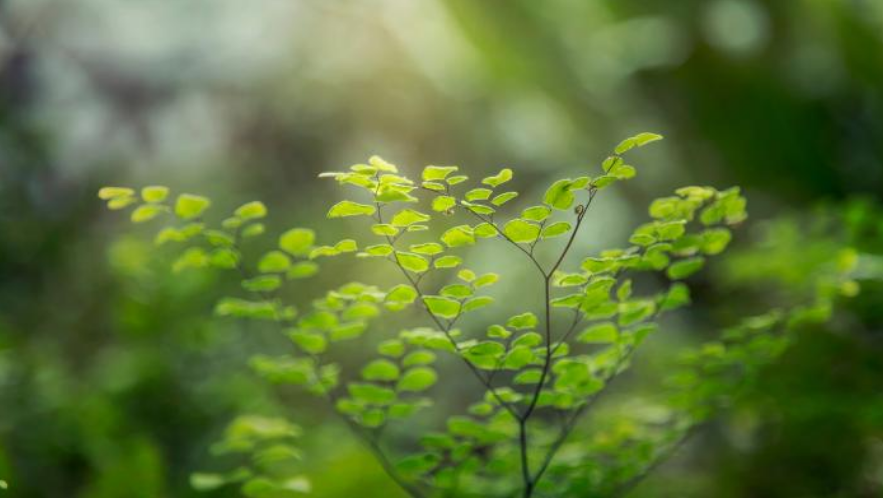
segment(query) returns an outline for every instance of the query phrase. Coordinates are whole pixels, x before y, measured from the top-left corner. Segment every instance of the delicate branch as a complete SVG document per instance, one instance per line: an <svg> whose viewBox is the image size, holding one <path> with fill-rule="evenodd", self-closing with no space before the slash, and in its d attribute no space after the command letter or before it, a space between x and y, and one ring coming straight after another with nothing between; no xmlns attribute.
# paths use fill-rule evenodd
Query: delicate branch
<svg viewBox="0 0 883 499"><path fill-rule="evenodd" d="M336 410L337 398L331 391L323 388L322 392L334 413L344 421L357 438L362 440L390 477L404 490L413 497L421 497L425 495L418 489L408 484L398 473L376 439L366 432L349 418L341 414ZM237 258L236 269L245 281L253 277L243 265L241 258ZM275 300L275 293L269 293L257 291L251 292L265 301ZM239 243L241 234L238 228L235 234L233 247L241 254ZM320 359L317 355L305 352L313 361L315 366L321 365ZM310 373L312 377L312 383L321 384L321 380L313 369ZM274 323L282 330L282 319L277 315Z"/></svg>
<svg viewBox="0 0 883 499"><path fill-rule="evenodd" d="M446 325L441 322L425 305L424 299L425 295L419 286L419 279L415 280L399 261L397 256L394 251L392 260L417 293L417 297L430 317L451 343L460 357L486 389L490 392L497 402L509 412L513 417L517 417L517 413L513 407L500 396L496 389L474 364L461 354L462 350L451 335L450 331L460 314L452 320ZM379 223L383 223L380 203L375 202L376 208L376 218ZM394 248L395 241L389 236L385 236L389 244Z"/></svg>

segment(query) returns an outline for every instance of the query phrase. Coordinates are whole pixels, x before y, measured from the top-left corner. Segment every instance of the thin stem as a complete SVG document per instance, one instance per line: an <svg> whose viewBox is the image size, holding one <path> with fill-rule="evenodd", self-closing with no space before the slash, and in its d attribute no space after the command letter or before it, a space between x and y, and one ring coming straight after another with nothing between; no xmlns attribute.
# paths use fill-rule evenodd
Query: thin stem
<svg viewBox="0 0 883 499"><path fill-rule="evenodd" d="M567 439L575 426L577 422L584 412L597 401L601 394L605 392L613 378L618 375L625 361L630 358L636 348L632 344L619 358L616 363L604 379L604 388L593 396L588 402L576 410L571 418L564 426L556 439L550 447L540 467L537 472L532 478L533 482L537 483L541 478L560 448ZM653 321L660 315L661 311L658 305L656 309L647 321ZM620 272L616 272L615 278L619 276ZM573 326L566 336L574 330Z"/></svg>
<svg viewBox="0 0 883 499"><path fill-rule="evenodd" d="M531 251L526 250L524 247L507 236L503 231L491 218L485 217L466 208L466 210L481 221L494 227L498 234L520 251L525 254L528 258L542 275L545 276L546 272L540 263L534 256Z"/></svg>
<svg viewBox="0 0 883 499"><path fill-rule="evenodd" d="M496 389L487 378L484 377L479 369L463 355L458 355L470 369L474 375L491 394L497 402L513 416L517 418L517 413L513 407L500 396ZM459 354L463 351L451 335L450 331L460 315L460 313L446 325L442 323L440 319L431 312L424 304L423 308L438 328L444 334L454 347L456 352ZM417 293L419 302L424 303L425 293L420 289L419 282L419 278L415 280L399 261L397 255L393 252L393 261L407 280ZM380 203L375 203L376 209L376 220L382 224L383 220ZM393 249L396 241L389 236L384 236Z"/></svg>
<svg viewBox="0 0 883 499"><path fill-rule="evenodd" d="M420 490L408 484L398 473L380 446L379 442L349 418L336 411L337 397L329 390L323 389L322 393L336 416L340 417L355 435L365 443L368 449L381 465L390 477L404 490L413 497L420 497L424 495ZM238 258L236 262L236 268L243 280L247 280L253 277L242 263L242 259ZM257 291L250 292L265 301L270 301L276 298L275 293L269 293ZM241 249L239 245L240 234L238 229L234 238L234 247L241 253ZM319 356L307 352L306 354L311 358L316 366L321 364ZM273 323L283 332L282 318L277 316ZM311 374L313 383L321 383L314 370Z"/></svg>
<svg viewBox="0 0 883 499"><path fill-rule="evenodd" d="M557 260L550 270L545 272L538 263L537 266L543 275L545 328L545 342L546 352L540 378L527 408L519 419L519 432L522 473L524 484L524 496L531 497L537 480L531 474L529 465L527 423L536 408L550 371L552 355L552 333L553 327L551 309L551 278L562 263L570 250L582 223L597 191L592 189L588 200L585 205L578 205L577 212L577 220L574 228L565 246ZM530 256L532 260L536 262L531 251ZM571 326L571 330L575 329L575 324Z"/></svg>

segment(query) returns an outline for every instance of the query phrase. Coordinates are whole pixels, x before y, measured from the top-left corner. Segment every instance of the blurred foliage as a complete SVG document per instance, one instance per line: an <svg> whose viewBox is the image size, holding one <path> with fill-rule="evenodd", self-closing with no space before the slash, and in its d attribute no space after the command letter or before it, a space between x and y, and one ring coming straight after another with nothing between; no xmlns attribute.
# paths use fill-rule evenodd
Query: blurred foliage
<svg viewBox="0 0 883 499"><path fill-rule="evenodd" d="M5 0L0 5L0 478L14 495L193 495L188 473L210 467L208 448L237 413L290 417L315 430L298 441L311 460L315 495L399 495L361 447L351 444L295 393L268 393L242 368L249 354L274 345L270 332L208 320L212 292L231 283L201 272L169 276L169 257L138 236L109 244L114 222L102 215L93 194L99 185L168 183L188 189L198 184L225 208L245 196L263 199L276 208L269 223L302 225L323 213L331 188L313 180L318 172L381 152L401 164L460 164L492 174L509 164L525 168L514 188L536 197L554 174L577 176L577 168L638 128L659 130L670 139L643 179L596 207L602 215L625 227L641 217L651 195L685 184L744 185L754 220L790 218L769 227L765 251L710 268L725 278L697 279L694 312L677 320L682 333L654 339L628 381L640 392L652 390L665 354L708 338L723 325L812 291L805 271L841 247L854 246L871 277L880 247L879 223L883 173L883 64L878 57L883 29L883 6L873 1L686 0L681 2L530 0L491 1L259 2L260 9L235 0L156 2ZM833 324L804 331L759 386L726 417L708 426L635 491L647 495L879 495L881 467L879 408L881 296L880 282L858 276L862 293L847 304L838 303ZM577 243L589 251L625 240L627 233L590 227ZM501 302L530 300L513 285ZM505 256L478 254L476 258L505 264ZM327 269L329 276L346 275L346 266Z"/></svg>

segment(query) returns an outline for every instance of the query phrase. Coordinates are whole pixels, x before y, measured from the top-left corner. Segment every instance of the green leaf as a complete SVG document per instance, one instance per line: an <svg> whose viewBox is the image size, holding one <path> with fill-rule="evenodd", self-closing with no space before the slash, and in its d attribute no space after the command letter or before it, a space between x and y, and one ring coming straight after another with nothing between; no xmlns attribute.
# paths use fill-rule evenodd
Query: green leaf
<svg viewBox="0 0 883 499"><path fill-rule="evenodd" d="M477 356L500 356L506 352L504 345L494 341L482 341L468 348L467 351L470 355Z"/></svg>
<svg viewBox="0 0 883 499"><path fill-rule="evenodd" d="M551 209L546 206L542 205L537 206L529 207L522 212L522 218L528 220L532 221L541 222L547 218L551 215Z"/></svg>
<svg viewBox="0 0 883 499"><path fill-rule="evenodd" d="M619 325L626 326L639 322L651 316L656 310L656 305L654 301L650 300L635 300L621 303L619 304Z"/></svg>
<svg viewBox="0 0 883 499"><path fill-rule="evenodd" d="M504 168L497 174L493 176L487 177L482 180L482 184L490 186L494 188L512 179L513 174L512 169Z"/></svg>
<svg viewBox="0 0 883 499"><path fill-rule="evenodd" d="M710 255L715 255L724 251L732 238L731 232L725 228L707 229L701 236L701 249L703 253Z"/></svg>
<svg viewBox="0 0 883 499"><path fill-rule="evenodd" d="M623 159L619 156L608 156L602 163L602 168L605 173L610 171L620 165L624 164Z"/></svg>
<svg viewBox="0 0 883 499"><path fill-rule="evenodd" d="M434 181L443 180L452 173L458 171L458 167L454 166L426 166L422 173L422 179L425 181Z"/></svg>
<svg viewBox="0 0 883 499"><path fill-rule="evenodd" d="M365 250L366 254L373 256L386 256L392 254L394 250L392 246L388 244L379 244L366 247Z"/></svg>
<svg viewBox="0 0 883 499"><path fill-rule="evenodd" d="M492 204L496 206L501 206L507 202L517 197L519 193L513 191L505 192L494 197L491 201Z"/></svg>
<svg viewBox="0 0 883 499"><path fill-rule="evenodd" d="M228 248L219 248L211 252L209 259L210 259L210 264L218 268L227 269L235 269L239 261L239 255L234 251Z"/></svg>
<svg viewBox="0 0 883 499"><path fill-rule="evenodd" d="M437 467L440 461L440 456L434 453L425 452L405 457L395 464L396 470L401 474L409 478L418 477L427 474Z"/></svg>
<svg viewBox="0 0 883 499"><path fill-rule="evenodd" d="M659 240L664 241L668 241L676 239L684 235L686 221L679 220L681 221L677 221L658 223L656 226L656 233Z"/></svg>
<svg viewBox="0 0 883 499"><path fill-rule="evenodd" d="M683 279L689 277L703 268L705 261L704 257L692 257L675 262L668 267L667 274L670 279L677 280Z"/></svg>
<svg viewBox="0 0 883 499"><path fill-rule="evenodd" d="M414 253L396 251L395 256L398 263L407 270L417 273L423 273L429 269L429 262L424 257Z"/></svg>
<svg viewBox="0 0 883 499"><path fill-rule="evenodd" d="M433 352L425 350L417 350L407 355L402 361L402 365L406 367L417 365L425 365L432 364L436 360L436 356Z"/></svg>
<svg viewBox="0 0 883 499"><path fill-rule="evenodd" d="M499 233L495 226L489 223L484 222L477 225L473 228L473 232L476 237L489 238L497 236Z"/></svg>
<svg viewBox="0 0 883 499"><path fill-rule="evenodd" d="M253 223L248 225L243 228L241 232L241 236L246 238L253 237L263 234L265 232L265 228L263 224L259 223Z"/></svg>
<svg viewBox="0 0 883 499"><path fill-rule="evenodd" d="M513 219L505 224L503 231L508 238L517 243L532 243L539 237L540 231L540 226L521 219Z"/></svg>
<svg viewBox="0 0 883 499"><path fill-rule="evenodd" d="M487 273L478 278L472 283L475 288L480 288L488 286L498 282L500 276L495 273Z"/></svg>
<svg viewBox="0 0 883 499"><path fill-rule="evenodd" d="M356 338L362 335L367 328L367 324L363 322L351 322L345 323L333 327L329 333L329 339L332 341L338 341Z"/></svg>
<svg viewBox="0 0 883 499"><path fill-rule="evenodd" d="M425 181L420 185L424 188L432 191L441 192L445 192L447 187L443 184L438 182Z"/></svg>
<svg viewBox="0 0 883 499"><path fill-rule="evenodd" d="M525 329L532 328L536 327L537 323L537 318L534 314L529 312L527 312L511 317L507 322L507 326L514 329Z"/></svg>
<svg viewBox="0 0 883 499"><path fill-rule="evenodd" d="M318 272L319 266L315 262L309 261L305 261L301 262L297 262L290 267L286 274L286 279L301 279L310 277L314 275Z"/></svg>
<svg viewBox="0 0 883 499"><path fill-rule="evenodd" d="M435 371L428 367L415 367L405 371L397 385L397 391L403 391L420 392L429 388L435 384L437 380L437 375Z"/></svg>
<svg viewBox="0 0 883 499"><path fill-rule="evenodd" d="M134 189L123 187L102 187L98 192L98 197L103 200L110 200L118 198L128 198L134 195L135 193Z"/></svg>
<svg viewBox="0 0 883 499"><path fill-rule="evenodd" d="M291 262L288 256L282 252L273 250L265 254L258 263L258 271L262 273L273 273L286 271L290 268Z"/></svg>
<svg viewBox="0 0 883 499"><path fill-rule="evenodd" d="M316 333L294 330L288 336L302 349L306 352L312 354L322 354L327 348L327 341L323 335Z"/></svg>
<svg viewBox="0 0 883 499"><path fill-rule="evenodd" d="M580 294L572 294L566 296L560 297L550 300L550 304L555 307L578 308L584 301L584 295Z"/></svg>
<svg viewBox="0 0 883 499"><path fill-rule="evenodd" d="M309 253L315 241L315 232L309 229L299 228L295 228L287 231L280 236L279 241L279 247L290 254L296 256L303 256Z"/></svg>
<svg viewBox="0 0 883 499"><path fill-rule="evenodd" d="M192 473L190 476L190 486L197 491L204 492L219 488L227 483L226 479L223 475L211 473Z"/></svg>
<svg viewBox="0 0 883 499"><path fill-rule="evenodd" d="M394 173L398 172L396 166L388 162L382 158L376 155L369 157L369 164L373 167L380 171Z"/></svg>
<svg viewBox="0 0 883 499"><path fill-rule="evenodd" d="M215 314L222 316L229 316L245 318L262 319L275 319L277 315L275 307L271 304L266 302L253 302L245 300L233 298L224 298L218 302L215 308Z"/></svg>
<svg viewBox="0 0 883 499"><path fill-rule="evenodd" d="M582 362L567 362L569 363L556 365L556 369L555 390L564 390L578 394L580 396L587 396L600 391L603 387L603 381L592 376L591 371L588 365Z"/></svg>
<svg viewBox="0 0 883 499"><path fill-rule="evenodd" d="M178 196L175 207L175 212L177 216L183 219L191 219L199 216L209 207L211 203L209 199L204 197L188 194L182 194Z"/></svg>
<svg viewBox="0 0 883 499"><path fill-rule="evenodd" d="M137 207L131 214L131 221L135 223L140 223L148 221L154 218L159 214L165 212L167 208L161 205L146 204Z"/></svg>
<svg viewBox="0 0 883 499"><path fill-rule="evenodd" d="M662 135L647 132L643 132L622 141L615 149L615 154L622 154L636 147L639 147L652 142L663 139Z"/></svg>
<svg viewBox="0 0 883 499"><path fill-rule="evenodd" d="M415 244L410 246L410 250L415 253L427 255L435 255L444 252L444 247L437 243L422 243L420 244Z"/></svg>
<svg viewBox="0 0 883 499"><path fill-rule="evenodd" d="M627 278L617 290L617 298L621 301L627 300L631 296L632 290L632 280Z"/></svg>
<svg viewBox="0 0 883 499"><path fill-rule="evenodd" d="M440 294L444 296L455 298L465 298L473 295L473 289L469 286L461 284L452 284L444 287L440 290Z"/></svg>
<svg viewBox="0 0 883 499"><path fill-rule="evenodd" d="M569 179L563 179L555 182L546 192L544 198L544 202L551 207L560 210L566 210L571 207L575 199L575 197L571 190L572 181Z"/></svg>
<svg viewBox="0 0 883 499"><path fill-rule="evenodd" d="M266 275L264 276L259 276L246 280L242 281L242 285L246 290L254 292L268 292L273 291L279 288L281 284L281 277L274 275Z"/></svg>
<svg viewBox="0 0 883 499"><path fill-rule="evenodd" d="M400 284L390 289L384 299L388 302L412 303L417 298L418 294L414 288L408 285Z"/></svg>
<svg viewBox="0 0 883 499"><path fill-rule="evenodd" d="M144 201L150 203L158 203L164 201L167 197L169 193L169 188L162 186L146 186L141 191L141 196Z"/></svg>
<svg viewBox="0 0 883 499"><path fill-rule="evenodd" d="M363 368L361 374L363 378L369 381L390 381L398 379L400 372L396 364L386 359L379 359L371 362Z"/></svg>
<svg viewBox="0 0 883 499"><path fill-rule="evenodd" d="M393 339L391 340L387 340L383 342L379 345L377 349L380 354L392 357L399 357L403 355L405 351L405 346L403 342L399 340Z"/></svg>
<svg viewBox="0 0 883 499"><path fill-rule="evenodd" d="M110 199L107 204L107 207L112 210L119 210L124 208L132 204L137 202L136 198L132 196L127 197L118 197Z"/></svg>
<svg viewBox="0 0 883 499"><path fill-rule="evenodd" d="M509 338L513 333L500 325L495 325L488 326L487 332L487 336L493 338L500 338L504 339Z"/></svg>
<svg viewBox="0 0 883 499"><path fill-rule="evenodd" d="M460 175L456 176L453 176L446 179L446 181L450 186L456 185L465 181L468 180L468 177L464 175Z"/></svg>
<svg viewBox="0 0 883 499"><path fill-rule="evenodd" d="M457 276L461 279L466 282L470 282L474 281L477 277L475 273L471 270L467 269L463 269L458 272Z"/></svg>
<svg viewBox="0 0 883 499"><path fill-rule="evenodd" d="M615 183L619 179L612 175L603 175L594 179L592 183L593 187L597 189L603 189Z"/></svg>
<svg viewBox="0 0 883 499"><path fill-rule="evenodd" d="M475 188L465 193L465 199L468 201L474 201L487 200L493 192L489 189L483 188Z"/></svg>
<svg viewBox="0 0 883 499"><path fill-rule="evenodd" d="M432 210L439 212L445 212L453 208L456 204L456 198L449 196L445 195L443 196L438 196L433 200L432 205Z"/></svg>
<svg viewBox="0 0 883 499"><path fill-rule="evenodd" d="M678 282L673 284L665 295L660 304L661 310L666 311L675 309L686 305L690 303L690 292L688 286L682 283Z"/></svg>
<svg viewBox="0 0 883 499"><path fill-rule="evenodd" d="M605 322L604 323L596 324L589 327L582 331L577 337L576 340L584 343L615 343L619 335L617 327L613 323Z"/></svg>
<svg viewBox="0 0 883 499"><path fill-rule="evenodd" d="M445 268L451 268L459 266L462 262L462 258L458 256L454 255L447 255L437 259L434 263L434 267L438 269Z"/></svg>
<svg viewBox="0 0 883 499"><path fill-rule="evenodd" d="M528 332L522 334L516 338L513 342L513 346L518 346L533 347L541 345L543 342L542 336L535 332Z"/></svg>
<svg viewBox="0 0 883 499"><path fill-rule="evenodd" d="M334 205L329 211L327 215L328 218L336 218L352 216L367 215L369 216L374 214L376 210L373 205L369 205L361 204L346 200L344 200Z"/></svg>
<svg viewBox="0 0 883 499"><path fill-rule="evenodd" d="M371 229L374 234L384 236L394 236L398 234L399 230L395 227L389 224L374 224Z"/></svg>
<svg viewBox="0 0 883 499"><path fill-rule="evenodd" d="M560 287L568 287L584 285L588 279L584 274L566 273L557 272L555 278L554 285Z"/></svg>
<svg viewBox="0 0 883 499"><path fill-rule="evenodd" d="M310 252L309 257L310 259L314 259L319 257L334 256L338 255L339 253L334 247L330 246L321 246L315 248Z"/></svg>
<svg viewBox="0 0 883 499"><path fill-rule="evenodd" d="M422 223L430 220L431 216L412 209L407 208L400 211L394 215L391 221L391 225L398 227L406 227L416 223Z"/></svg>
<svg viewBox="0 0 883 499"><path fill-rule="evenodd" d="M473 230L469 225L459 225L446 230L441 237L441 241L445 243L449 247L458 247L466 245L471 245L475 243L475 238Z"/></svg>
<svg viewBox="0 0 883 499"><path fill-rule="evenodd" d="M209 258L205 250L198 247L193 247L187 249L173 264L173 272L177 273L188 269L205 268L209 263Z"/></svg>
<svg viewBox="0 0 883 499"><path fill-rule="evenodd" d="M396 395L393 390L369 383L350 383L347 387L351 397L356 400L364 403L376 405L386 405L392 402L396 399Z"/></svg>
<svg viewBox="0 0 883 499"><path fill-rule="evenodd" d="M234 213L237 217L243 220L248 220L262 218L266 216L267 210L264 204L259 201L254 201L245 204L236 209Z"/></svg>
<svg viewBox="0 0 883 499"><path fill-rule="evenodd" d="M639 246L646 247L658 241L654 236L646 234L640 233L642 234L634 234L629 238L629 242Z"/></svg>
<svg viewBox="0 0 883 499"><path fill-rule="evenodd" d="M207 230L203 233L211 246L222 247L228 247L233 246L235 242L233 236L225 232L218 230Z"/></svg>
<svg viewBox="0 0 883 499"><path fill-rule="evenodd" d="M513 384L518 385L526 385L535 384L539 383L542 377L542 370L538 369L529 369L524 371L523 371L513 378Z"/></svg>
<svg viewBox="0 0 883 499"><path fill-rule="evenodd" d="M334 245L334 248L337 252L342 253L357 251L358 250L358 246L356 241L352 239L343 239Z"/></svg>
<svg viewBox="0 0 883 499"><path fill-rule="evenodd" d="M625 180L633 178L636 174L635 168L629 165L620 165L610 170L609 175L621 180Z"/></svg>
<svg viewBox="0 0 883 499"><path fill-rule="evenodd" d="M462 309L464 313L473 311L484 307L489 305L493 303L494 299L489 296L479 296L468 299L464 303Z"/></svg>
<svg viewBox="0 0 883 499"><path fill-rule="evenodd" d="M423 300L429 311L434 315L443 318L452 319L458 316L460 311L461 306L458 301L442 296L432 296L424 296Z"/></svg>
<svg viewBox="0 0 883 499"><path fill-rule="evenodd" d="M536 357L530 347L522 345L514 346L506 355L503 362L503 366L508 369L518 370L524 367L534 361Z"/></svg>
<svg viewBox="0 0 883 499"><path fill-rule="evenodd" d="M461 201L461 205L466 208L471 212L476 214L488 216L494 214L496 210L492 207L480 204L468 202L469 201Z"/></svg>
<svg viewBox="0 0 883 499"><path fill-rule="evenodd" d="M555 222L547 226L542 230L541 235L542 238L547 239L557 237L567 233L571 230L571 224L568 222L561 221L559 222Z"/></svg>

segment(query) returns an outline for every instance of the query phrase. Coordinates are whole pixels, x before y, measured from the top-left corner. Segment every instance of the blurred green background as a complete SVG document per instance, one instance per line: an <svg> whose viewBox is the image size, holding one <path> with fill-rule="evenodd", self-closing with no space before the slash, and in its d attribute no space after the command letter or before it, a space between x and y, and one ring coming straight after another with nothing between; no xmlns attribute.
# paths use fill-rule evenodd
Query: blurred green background
<svg viewBox="0 0 883 499"><path fill-rule="evenodd" d="M247 370L247 357L275 345L268 330L211 318L217 288L236 284L230 276L209 272L169 273L169 258L117 213L108 213L94 194L101 185L167 184L176 191L204 193L226 208L259 198L271 208L270 228L317 227L339 190L315 177L379 154L413 175L425 164L456 164L477 178L511 166L523 197L538 196L552 180L596 166L619 139L644 130L665 134L667 140L638 154L639 179L603 196L580 243L583 255L607 245L621 245L652 199L687 184L744 187L752 220L737 235L744 248L766 241L760 250L739 249L697 281L694 307L657 336L631 381L638 385L662 368L653 353L708 338L739 317L805 292L810 247L825 257L833 245L850 243L869 256L883 252L883 3L875 0L719 0L643 1L299 0L83 1L5 0L0 2L0 472L12 495L193 495L188 474L212 466L208 448L232 417L245 411L285 414L309 429L302 442L315 495L398 495L402 493L312 397L267 386ZM883 489L883 285L869 281L830 327L809 331L743 402L709 425L635 491L642 495L879 495ZM333 266L291 296L304 302L320 289L352 279L347 268ZM325 241L333 241L348 227L324 224ZM475 250L478 261L510 262L497 254ZM385 270L366 267L356 277L368 281ZM813 229L823 212L837 221ZM449 388L451 398L474 395Z"/></svg>

